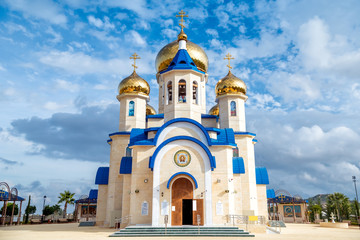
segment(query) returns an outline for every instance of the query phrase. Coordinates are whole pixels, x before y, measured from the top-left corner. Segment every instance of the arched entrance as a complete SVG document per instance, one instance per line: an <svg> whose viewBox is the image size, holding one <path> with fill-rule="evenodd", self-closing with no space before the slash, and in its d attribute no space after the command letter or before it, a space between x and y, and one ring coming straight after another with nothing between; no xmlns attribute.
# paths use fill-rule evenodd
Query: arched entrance
<svg viewBox="0 0 360 240"><path fill-rule="evenodd" d="M171 226L188 225L197 225L197 220L199 214L200 217L200 225L203 225L203 199L194 199L194 183L189 179L185 177L180 177L175 179L172 185L171 192L172 199L171 210Z"/></svg>
<svg viewBox="0 0 360 240"><path fill-rule="evenodd" d="M179 225L192 225L192 208L193 190L193 185L190 180L184 177L176 179L172 185L172 200L171 223L172 226Z"/></svg>

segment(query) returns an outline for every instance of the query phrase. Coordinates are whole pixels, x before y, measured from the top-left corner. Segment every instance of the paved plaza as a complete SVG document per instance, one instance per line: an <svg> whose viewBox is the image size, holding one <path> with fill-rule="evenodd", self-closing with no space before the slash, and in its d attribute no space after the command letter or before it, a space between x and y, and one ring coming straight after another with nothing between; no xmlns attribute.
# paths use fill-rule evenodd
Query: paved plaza
<svg viewBox="0 0 360 240"><path fill-rule="evenodd" d="M53 239L51 240L92 240L111 239L107 236L114 232L114 229L95 227L78 227L78 224L73 223L69 224L52 224L32 225L28 225L5 227L0 228L0 240L28 240L30 239L45 240ZM348 229L343 229L321 228L317 225L313 224L287 224L287 228L283 228L281 234L256 234L254 239L279 239L302 240L308 239L315 240L330 240L339 239L360 240L360 229L352 227ZM182 239L195 239L197 238L181 237L172 237L179 240ZM136 237L137 238L123 238L126 239L152 239L149 237L144 237L140 238ZM214 237L202 237L199 239L217 239ZM225 238L229 240L236 239L236 237L232 238ZM163 239L172 239L164 237ZM122 238L114 238L118 240Z"/></svg>

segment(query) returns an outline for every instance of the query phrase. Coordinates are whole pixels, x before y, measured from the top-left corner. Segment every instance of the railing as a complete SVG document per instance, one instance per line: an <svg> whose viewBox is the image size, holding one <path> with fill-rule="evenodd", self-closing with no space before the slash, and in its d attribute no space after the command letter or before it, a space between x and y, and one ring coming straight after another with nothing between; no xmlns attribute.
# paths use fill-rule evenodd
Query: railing
<svg viewBox="0 0 360 240"><path fill-rule="evenodd" d="M262 225L266 224L266 220L265 216L257 216L239 215L235 215L231 214L226 216L227 218L227 222L228 224L232 224L233 226L238 225L242 225L242 224L246 225L246 230L247 232L248 225L252 224L253 225Z"/></svg>
<svg viewBox="0 0 360 240"><path fill-rule="evenodd" d="M121 223L125 223L130 222L131 218L131 216L129 215L121 218L115 218L115 227L116 229L120 229Z"/></svg>

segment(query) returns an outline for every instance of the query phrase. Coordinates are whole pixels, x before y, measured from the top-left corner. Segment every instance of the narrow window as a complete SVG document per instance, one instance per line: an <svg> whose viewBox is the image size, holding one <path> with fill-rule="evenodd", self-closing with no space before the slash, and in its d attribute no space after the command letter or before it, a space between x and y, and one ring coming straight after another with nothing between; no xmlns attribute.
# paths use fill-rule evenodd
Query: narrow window
<svg viewBox="0 0 360 240"><path fill-rule="evenodd" d="M238 147L234 148L233 149L233 157L239 157L239 151Z"/></svg>
<svg viewBox="0 0 360 240"><path fill-rule="evenodd" d="M178 101L181 103L186 103L186 81L184 80L180 80L178 84L179 84L179 88L178 86L179 91L177 92L179 92L178 97L179 97Z"/></svg>
<svg viewBox="0 0 360 240"><path fill-rule="evenodd" d="M134 101L130 101L129 104L129 116L134 116L134 109L135 105Z"/></svg>
<svg viewBox="0 0 360 240"><path fill-rule="evenodd" d="M172 82L170 82L172 81L168 82L167 86L168 96L168 104L171 104L172 102Z"/></svg>
<svg viewBox="0 0 360 240"><path fill-rule="evenodd" d="M230 103L231 115L232 116L236 116L236 103L237 102L233 101Z"/></svg>
<svg viewBox="0 0 360 240"><path fill-rule="evenodd" d="M193 81L193 102L194 104L198 104L198 85L196 81Z"/></svg>
<svg viewBox="0 0 360 240"><path fill-rule="evenodd" d="M126 149L126 157L131 157L132 155L132 149L128 147Z"/></svg>

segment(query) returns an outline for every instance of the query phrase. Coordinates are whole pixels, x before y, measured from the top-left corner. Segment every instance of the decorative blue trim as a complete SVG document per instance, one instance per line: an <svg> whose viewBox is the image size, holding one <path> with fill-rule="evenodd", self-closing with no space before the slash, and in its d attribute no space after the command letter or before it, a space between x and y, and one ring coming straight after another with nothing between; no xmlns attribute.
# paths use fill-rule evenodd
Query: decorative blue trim
<svg viewBox="0 0 360 240"><path fill-rule="evenodd" d="M257 143L259 141L256 139L254 139L251 141Z"/></svg>
<svg viewBox="0 0 360 240"><path fill-rule="evenodd" d="M244 162L242 157L233 157L233 173L236 174L245 174L245 169Z"/></svg>
<svg viewBox="0 0 360 240"><path fill-rule="evenodd" d="M119 132L116 132L109 134L109 137L116 135L130 135L131 132L123 131Z"/></svg>
<svg viewBox="0 0 360 240"><path fill-rule="evenodd" d="M211 145L211 141L209 135L204 127L198 122L194 120L187 118L176 118L171 120L170 120L165 123L164 125L160 127L154 138L154 145L156 145L157 141L158 138L163 130L170 125L174 123L181 122L186 122L191 123L197 126L204 134L207 139L209 145Z"/></svg>
<svg viewBox="0 0 360 240"><path fill-rule="evenodd" d="M160 74L173 70L177 70L180 69L180 70L184 69L193 70L200 73L205 74L205 72L199 70L190 56L186 49L179 49L175 56L169 65L168 68L160 72Z"/></svg>
<svg viewBox="0 0 360 240"><path fill-rule="evenodd" d="M203 127L200 123L194 120L187 118L177 118L168 121L159 128L139 129L136 128L132 129L130 136L130 141L129 146L140 145L145 146L153 146L157 144L157 141L161 133L165 128L174 123L181 122L187 122L192 124L198 127L202 131L206 138L208 146L216 145L237 146L235 142L235 138L233 129L229 129L207 128ZM207 131L213 131L217 133L217 139L211 139ZM157 131L154 139L149 139L147 134L151 131Z"/></svg>
<svg viewBox="0 0 360 240"><path fill-rule="evenodd" d="M102 185L106 185L108 184L109 172L109 167L99 167L97 171L95 182L95 184L100 185L98 184Z"/></svg>
<svg viewBox="0 0 360 240"><path fill-rule="evenodd" d="M190 177L191 177L195 184L195 189L199 188L198 187L197 181L196 180L194 176L189 173L185 172L180 172L173 174L170 178L167 183L167 189L169 189L170 185L171 182L173 178L179 175L186 175Z"/></svg>
<svg viewBox="0 0 360 240"><path fill-rule="evenodd" d="M240 132L238 131L233 133L236 135L247 135L256 136L256 134L255 133L247 132Z"/></svg>
<svg viewBox="0 0 360 240"><path fill-rule="evenodd" d="M148 115L147 114L146 119L150 118L154 118L163 119L164 118L164 114L162 112L162 114Z"/></svg>
<svg viewBox="0 0 360 240"><path fill-rule="evenodd" d="M267 170L265 167L256 167L256 184L269 184L269 180Z"/></svg>
<svg viewBox="0 0 360 240"><path fill-rule="evenodd" d="M275 193L274 189L267 189L266 192L267 198L275 198L276 196L275 197Z"/></svg>
<svg viewBox="0 0 360 240"><path fill-rule="evenodd" d="M201 118L215 118L215 119L219 117L215 115L205 114L201 114Z"/></svg>
<svg viewBox="0 0 360 240"><path fill-rule="evenodd" d="M203 143L197 139L192 137L186 136L177 136L166 140L159 145L154 152L154 154L150 157L149 162L149 169L150 167L152 171L153 170L155 162L156 157L160 150L169 143L174 141L181 140L185 140L192 141L200 146L204 149L210 160L210 165L212 170L214 170L215 167L216 169L216 164L215 157L211 155L211 153L207 146Z"/></svg>
<svg viewBox="0 0 360 240"><path fill-rule="evenodd" d="M96 189L91 189L89 193L89 199L97 199L98 197L98 190Z"/></svg>
<svg viewBox="0 0 360 240"><path fill-rule="evenodd" d="M106 141L108 142L106 143L109 143L109 145L112 141L112 139L110 139Z"/></svg>
<svg viewBox="0 0 360 240"><path fill-rule="evenodd" d="M122 157L120 167L120 169L119 173L122 174L131 174L132 172L132 157Z"/></svg>

